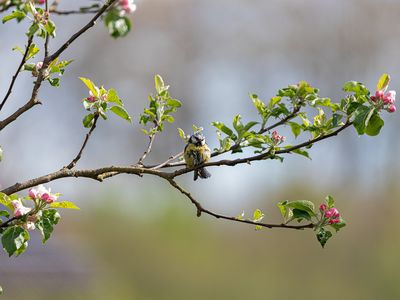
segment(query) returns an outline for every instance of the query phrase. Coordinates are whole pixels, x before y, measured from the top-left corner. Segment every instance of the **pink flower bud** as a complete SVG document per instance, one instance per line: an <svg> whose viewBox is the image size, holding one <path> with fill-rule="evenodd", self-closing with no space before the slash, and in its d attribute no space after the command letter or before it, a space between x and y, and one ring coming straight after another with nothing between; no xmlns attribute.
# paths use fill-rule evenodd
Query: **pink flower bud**
<svg viewBox="0 0 400 300"><path fill-rule="evenodd" d="M38 0L39 5L40 4L44 4L46 0Z"/></svg>
<svg viewBox="0 0 400 300"><path fill-rule="evenodd" d="M340 222L340 219L333 219L329 220L328 224L336 224Z"/></svg>
<svg viewBox="0 0 400 300"><path fill-rule="evenodd" d="M33 188L32 188L28 190L28 194L31 199L36 199L37 197L37 190Z"/></svg>
<svg viewBox="0 0 400 300"><path fill-rule="evenodd" d="M376 90L375 96L377 99L381 99L384 95L384 92L382 90L378 90L377 92Z"/></svg>
<svg viewBox="0 0 400 300"><path fill-rule="evenodd" d="M392 113L396 111L396 106L393 104L391 104L388 109L389 109L389 112Z"/></svg>
<svg viewBox="0 0 400 300"><path fill-rule="evenodd" d="M321 204L319 208L321 212L322 210L322 212L325 211L327 209L327 205L325 204Z"/></svg>
<svg viewBox="0 0 400 300"><path fill-rule="evenodd" d="M49 204L57 200L57 196L53 194L48 193L44 193L41 197L42 200L44 201L48 204Z"/></svg>
<svg viewBox="0 0 400 300"><path fill-rule="evenodd" d="M371 101L374 102L376 101L376 97L374 96L370 96Z"/></svg>

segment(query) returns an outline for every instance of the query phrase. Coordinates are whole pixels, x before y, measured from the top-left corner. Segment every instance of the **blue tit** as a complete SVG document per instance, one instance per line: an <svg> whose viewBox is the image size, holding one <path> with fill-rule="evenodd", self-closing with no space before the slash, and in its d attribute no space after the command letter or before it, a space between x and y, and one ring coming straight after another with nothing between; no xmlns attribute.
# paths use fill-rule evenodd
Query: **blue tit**
<svg viewBox="0 0 400 300"><path fill-rule="evenodd" d="M185 147L184 152L184 157L187 167L192 168L201 164L205 163L210 160L211 154L211 150L205 142L205 138L201 133L196 133L189 137L188 143ZM207 178L211 176L211 175L204 167L199 169L194 170L194 180L197 180L198 177L203 178Z"/></svg>

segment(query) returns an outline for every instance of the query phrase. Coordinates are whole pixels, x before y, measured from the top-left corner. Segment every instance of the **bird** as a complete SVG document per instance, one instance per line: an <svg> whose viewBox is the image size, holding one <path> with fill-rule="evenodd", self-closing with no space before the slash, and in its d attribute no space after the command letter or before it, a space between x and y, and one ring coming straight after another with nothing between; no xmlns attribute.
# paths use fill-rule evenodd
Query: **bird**
<svg viewBox="0 0 400 300"><path fill-rule="evenodd" d="M184 159L188 168L193 168L209 161L211 156L211 151L205 141L205 137L200 133L195 133L188 138L188 142L184 149ZM205 179L211 177L211 174L206 170L207 169L203 167L198 169L194 170L194 181L196 181L199 177Z"/></svg>

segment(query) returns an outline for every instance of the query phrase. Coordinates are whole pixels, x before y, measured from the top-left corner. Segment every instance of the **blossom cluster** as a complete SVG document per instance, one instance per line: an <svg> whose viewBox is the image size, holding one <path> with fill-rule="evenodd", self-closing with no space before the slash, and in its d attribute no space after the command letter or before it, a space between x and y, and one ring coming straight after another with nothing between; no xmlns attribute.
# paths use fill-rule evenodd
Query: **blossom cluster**
<svg viewBox="0 0 400 300"><path fill-rule="evenodd" d="M107 101L108 99L108 97L107 93L104 94L99 97L94 96L92 92L90 90L89 93L89 97L88 97L83 100L86 100L88 102L93 103L99 100L100 98L103 101Z"/></svg>
<svg viewBox="0 0 400 300"><path fill-rule="evenodd" d="M43 185L39 185L35 188L33 188L29 189L28 193L29 197L33 200L41 200L48 204L50 204L58 199L58 194L55 194L51 193L51 189L46 189Z"/></svg>
<svg viewBox="0 0 400 300"><path fill-rule="evenodd" d="M340 215L339 211L335 208L333 207L329 209L328 208L326 204L321 204L319 210L320 208L321 214L322 212L327 221L328 219L328 224L333 224L340 223Z"/></svg>
<svg viewBox="0 0 400 300"><path fill-rule="evenodd" d="M137 9L136 4L134 4L134 0L119 0L118 3L118 7L120 10L122 15L128 13L126 14L132 13Z"/></svg>
<svg viewBox="0 0 400 300"><path fill-rule="evenodd" d="M13 213L15 217L20 217L29 213L32 209L28 207L25 207L20 200L13 200L11 203L14 208L14 209ZM36 228L35 223L36 219L37 219L36 215L29 215L27 218L25 223L21 225L27 230L33 230Z"/></svg>
<svg viewBox="0 0 400 300"><path fill-rule="evenodd" d="M391 113L395 112L396 111L395 100L396 93L393 89L385 93L383 90L379 90L377 91L376 91L375 95L371 96L370 99L374 104L375 105L386 110Z"/></svg>
<svg viewBox="0 0 400 300"><path fill-rule="evenodd" d="M275 145L278 145L282 143L286 140L286 137L284 136L279 135L277 131L273 131L272 134L272 139Z"/></svg>

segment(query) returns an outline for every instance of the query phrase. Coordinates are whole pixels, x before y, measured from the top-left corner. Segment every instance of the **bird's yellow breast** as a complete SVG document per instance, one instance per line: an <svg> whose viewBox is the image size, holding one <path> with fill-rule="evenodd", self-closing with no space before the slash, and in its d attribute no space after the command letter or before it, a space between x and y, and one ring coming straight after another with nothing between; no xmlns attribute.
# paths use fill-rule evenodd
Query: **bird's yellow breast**
<svg viewBox="0 0 400 300"><path fill-rule="evenodd" d="M184 154L184 158L186 163L188 167L193 167L200 164L205 163L210 160L211 152L207 145L200 146L196 146L193 144L189 144L185 147Z"/></svg>

